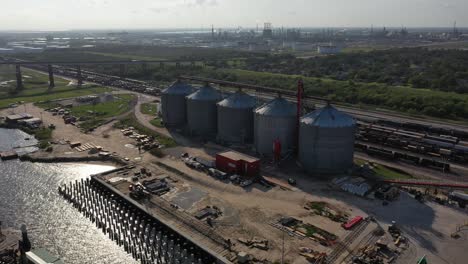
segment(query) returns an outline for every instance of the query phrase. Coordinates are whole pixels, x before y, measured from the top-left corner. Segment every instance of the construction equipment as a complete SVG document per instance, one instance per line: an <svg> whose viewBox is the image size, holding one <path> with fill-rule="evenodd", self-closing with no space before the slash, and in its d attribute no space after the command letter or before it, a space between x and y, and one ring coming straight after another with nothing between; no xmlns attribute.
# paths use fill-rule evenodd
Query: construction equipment
<svg viewBox="0 0 468 264"><path fill-rule="evenodd" d="M418 264L428 264L427 260L426 259L426 255L425 255L419 259L417 263Z"/></svg>

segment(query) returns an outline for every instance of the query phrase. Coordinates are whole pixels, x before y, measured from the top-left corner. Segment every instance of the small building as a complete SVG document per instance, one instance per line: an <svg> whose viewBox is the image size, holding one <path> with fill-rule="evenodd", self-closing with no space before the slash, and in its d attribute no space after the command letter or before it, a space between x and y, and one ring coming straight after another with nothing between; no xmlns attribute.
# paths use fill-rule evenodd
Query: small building
<svg viewBox="0 0 468 264"><path fill-rule="evenodd" d="M47 250L39 248L40 249L35 249L26 253L26 256L30 263L39 264L63 264L64 262L59 258L50 254Z"/></svg>
<svg viewBox="0 0 468 264"><path fill-rule="evenodd" d="M320 54L337 54L341 52L341 48L335 45L334 45L328 44L330 45L319 45L317 49L317 52Z"/></svg>
<svg viewBox="0 0 468 264"><path fill-rule="evenodd" d="M33 117L32 115L25 113L21 113L19 114L15 114L6 116L6 122L9 123L18 123L20 120L29 119Z"/></svg>
<svg viewBox="0 0 468 264"><path fill-rule="evenodd" d="M231 150L223 152L216 154L216 168L227 173L237 174L242 175L254 177L258 175L260 171L260 159L241 153Z"/></svg>
<svg viewBox="0 0 468 264"><path fill-rule="evenodd" d="M35 128L39 127L42 123L42 120L40 118L32 117L34 118L24 119L19 121L19 123L31 128Z"/></svg>

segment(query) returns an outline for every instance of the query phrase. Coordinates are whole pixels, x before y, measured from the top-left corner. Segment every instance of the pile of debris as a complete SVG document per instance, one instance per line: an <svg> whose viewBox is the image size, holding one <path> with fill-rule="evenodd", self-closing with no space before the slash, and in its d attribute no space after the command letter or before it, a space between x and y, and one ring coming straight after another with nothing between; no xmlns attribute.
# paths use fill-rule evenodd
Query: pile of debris
<svg viewBox="0 0 468 264"><path fill-rule="evenodd" d="M377 175L376 174L374 170L374 167L372 163L366 163L359 166L354 166L353 169L352 173L353 175L362 177L367 178L373 178Z"/></svg>
<svg viewBox="0 0 468 264"><path fill-rule="evenodd" d="M315 251L310 248L304 247L300 247L302 248L299 248L300 253L299 254L304 257L305 257L308 262L309 260L309 263L315 263L317 264L326 263L326 260L327 254L322 252Z"/></svg>
<svg viewBox="0 0 468 264"><path fill-rule="evenodd" d="M222 211L216 206L206 206L205 208L201 209L195 214L195 218L202 220L206 218L210 218L215 219L222 215Z"/></svg>
<svg viewBox="0 0 468 264"><path fill-rule="evenodd" d="M393 186L387 185L383 185L376 190L374 194L376 198L387 201L393 201L398 199L400 195L400 190L397 188Z"/></svg>
<svg viewBox="0 0 468 264"><path fill-rule="evenodd" d="M336 178L332 180L332 183L339 187L341 189L352 194L364 197L368 195L371 189L371 187L367 182L367 180L361 177L352 177L354 178L347 177L343 177L341 178Z"/></svg>
<svg viewBox="0 0 468 264"><path fill-rule="evenodd" d="M166 180L164 179L154 179L150 180L146 180L142 182L142 184L148 192L149 192L155 195L162 195L170 191L170 187Z"/></svg>
<svg viewBox="0 0 468 264"><path fill-rule="evenodd" d="M138 133L134 127L129 127L121 130L122 134L137 141L137 146L140 147L145 150L149 150L158 147L164 147L158 144L160 143L152 136L150 136L143 134Z"/></svg>
<svg viewBox="0 0 468 264"><path fill-rule="evenodd" d="M328 203L320 201L308 201L305 206L304 204L304 209L309 210L311 210L314 214L326 217L336 222L343 223L347 221L349 216L343 213L338 210L332 209L330 205Z"/></svg>
<svg viewBox="0 0 468 264"><path fill-rule="evenodd" d="M267 250L269 249L269 245L268 240L254 237L255 238L250 239L238 238L237 240L241 243L251 248L257 248L263 250Z"/></svg>
<svg viewBox="0 0 468 264"><path fill-rule="evenodd" d="M300 220L296 219L292 217L282 217L278 223L280 227L278 225L274 225L274 226L284 230L300 238L308 238L317 242L324 246L331 246L335 243L338 238L336 235L329 232L312 224L308 223L304 223Z"/></svg>
<svg viewBox="0 0 468 264"><path fill-rule="evenodd" d="M373 264L388 264L393 262L400 253L398 249L399 245L395 243L394 247L386 236L384 236L376 241L375 243L367 245L361 248L358 253L354 255L352 259L352 263Z"/></svg>

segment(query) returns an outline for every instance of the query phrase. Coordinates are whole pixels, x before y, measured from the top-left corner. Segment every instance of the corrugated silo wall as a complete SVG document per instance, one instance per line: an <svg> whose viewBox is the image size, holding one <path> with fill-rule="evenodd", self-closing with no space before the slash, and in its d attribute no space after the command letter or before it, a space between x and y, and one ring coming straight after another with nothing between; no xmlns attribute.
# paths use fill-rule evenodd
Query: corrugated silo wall
<svg viewBox="0 0 468 264"><path fill-rule="evenodd" d="M277 117L255 114L255 145L257 152L263 155L271 157L273 154L273 143L275 139L279 138L281 143L282 155L286 154L288 150L294 147L296 126L296 120L294 116L290 117Z"/></svg>
<svg viewBox="0 0 468 264"><path fill-rule="evenodd" d="M217 112L216 101L204 101L192 100L188 99L187 102L187 123L189 131L193 135L205 137L211 136L215 136L217 131Z"/></svg>
<svg viewBox="0 0 468 264"><path fill-rule="evenodd" d="M252 108L243 109L218 106L218 138L224 141L240 143L247 142L251 142L253 138L253 130L254 116Z"/></svg>
<svg viewBox="0 0 468 264"><path fill-rule="evenodd" d="M181 127L185 125L187 121L186 110L186 100L185 95L162 94L161 99L161 107L162 117L163 121L166 126Z"/></svg>
<svg viewBox="0 0 468 264"><path fill-rule="evenodd" d="M351 167L353 163L354 143L354 127L334 128L326 128L307 125L301 122L299 137L299 159L307 172L312 173L323 173L327 174L340 173L344 172Z"/></svg>

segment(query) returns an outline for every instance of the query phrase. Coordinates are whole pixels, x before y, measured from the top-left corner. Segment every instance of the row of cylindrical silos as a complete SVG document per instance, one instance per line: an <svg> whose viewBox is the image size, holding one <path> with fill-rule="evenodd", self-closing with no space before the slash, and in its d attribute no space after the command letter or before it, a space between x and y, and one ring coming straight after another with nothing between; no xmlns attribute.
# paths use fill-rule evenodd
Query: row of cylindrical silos
<svg viewBox="0 0 468 264"><path fill-rule="evenodd" d="M167 126L186 127L191 135L215 138L223 142L240 143L253 142L256 150L260 155L271 157L273 154L274 142L278 140L281 144L281 154L283 155L295 148L297 134L297 112L296 105L280 97L274 99L267 103L257 107L256 99L240 90L223 99L221 93L207 84L196 91L189 85L178 81L162 92L161 108L163 121ZM313 173L332 173L343 172L353 165L355 119L328 104L324 107L305 115L300 119L299 132L298 158L307 171Z"/></svg>

